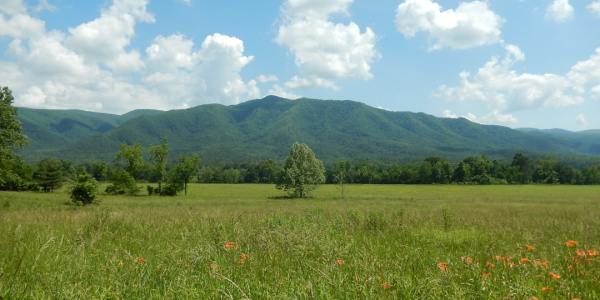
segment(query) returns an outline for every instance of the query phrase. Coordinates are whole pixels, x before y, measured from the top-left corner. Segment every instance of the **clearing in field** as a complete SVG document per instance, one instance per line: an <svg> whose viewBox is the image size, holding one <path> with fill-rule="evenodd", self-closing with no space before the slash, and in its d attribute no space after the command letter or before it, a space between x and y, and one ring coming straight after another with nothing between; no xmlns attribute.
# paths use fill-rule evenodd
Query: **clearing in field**
<svg viewBox="0 0 600 300"><path fill-rule="evenodd" d="M270 185L192 185L188 196L168 198L101 196L99 205L80 207L69 205L67 193L0 193L0 296L9 299L40 298L204 299L209 298L403 298L408 299L505 298L600 299L600 259L597 251L600 247L600 187L568 186L346 186L346 199L340 199L337 186L323 186L312 199L290 200L277 198L282 194Z"/></svg>

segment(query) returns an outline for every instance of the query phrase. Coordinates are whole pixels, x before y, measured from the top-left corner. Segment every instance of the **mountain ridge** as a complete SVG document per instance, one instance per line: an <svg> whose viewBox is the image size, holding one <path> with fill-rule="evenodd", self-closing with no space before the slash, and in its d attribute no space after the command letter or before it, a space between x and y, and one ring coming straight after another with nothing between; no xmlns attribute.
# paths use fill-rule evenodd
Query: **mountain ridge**
<svg viewBox="0 0 600 300"><path fill-rule="evenodd" d="M53 111L19 108L18 113L26 133L32 142L20 152L31 161L46 155L78 161L89 160L111 160L121 143L156 144L163 136L169 140L173 154L200 153L207 162L236 163L272 158L282 159L293 141L305 142L313 148L318 156L327 161L342 159L361 159L407 161L420 159L426 156L437 155L455 159L474 154L484 154L505 159L516 152L536 153L550 155L572 155L593 156L600 155L600 131L558 132L536 129L513 129L501 126L477 124L463 118L456 119L440 118L423 113L388 111L350 100L322 100L306 98L291 100L274 96L268 96L234 105L208 104L185 109L165 111L137 110L121 115L117 115L70 110Z"/></svg>

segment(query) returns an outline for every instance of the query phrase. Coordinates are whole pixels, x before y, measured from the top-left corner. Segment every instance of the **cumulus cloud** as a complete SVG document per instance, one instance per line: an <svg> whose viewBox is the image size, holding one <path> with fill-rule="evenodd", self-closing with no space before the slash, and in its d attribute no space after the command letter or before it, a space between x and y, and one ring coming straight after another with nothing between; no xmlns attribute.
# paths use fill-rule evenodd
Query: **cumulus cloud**
<svg viewBox="0 0 600 300"><path fill-rule="evenodd" d="M502 18L492 11L486 1L463 2L455 9L443 10L439 4L430 0L406 0L398 6L396 14L396 27L406 38L413 38L417 33L422 32L429 34L433 42L431 49L435 50L444 48L463 49L498 43L501 39Z"/></svg>
<svg viewBox="0 0 600 300"><path fill-rule="evenodd" d="M513 45L507 45L505 58L493 57L473 75L464 71L460 75L460 85L452 87L442 85L435 96L452 101L474 101L487 105L492 112L487 118L496 120L502 123L515 123L519 120L511 116L513 112L547 107L553 108L573 106L583 103L586 98L596 98L595 91L600 88L600 48L588 59L579 62L572 66L567 74L541 74L519 73L513 69L516 63L526 58L520 49Z"/></svg>
<svg viewBox="0 0 600 300"><path fill-rule="evenodd" d="M588 11L600 18L600 0L597 0L592 2L587 6Z"/></svg>
<svg viewBox="0 0 600 300"><path fill-rule="evenodd" d="M553 0L553 2L548 5L546 9L546 16L550 19L558 23L562 23L568 21L572 18L574 14L574 10L573 6L569 2L569 0Z"/></svg>
<svg viewBox="0 0 600 300"><path fill-rule="evenodd" d="M27 9L11 8L9 16L5 7L0 16L0 35L11 38L6 53L14 58L9 61L0 61L0 74L8 74L0 79L0 85L7 85L15 91L17 105L51 108L76 108L112 112L123 112L140 107L162 109L187 107L200 104L217 102L229 104L260 96L256 80L244 81L240 75L241 70L254 59L244 54L244 43L240 39L220 34L214 34L206 37L201 45L196 46L193 41L182 35L176 34L167 37L157 36L144 53L130 47L131 42L135 35L135 25L140 22L154 22L154 17L147 9L148 0L114 0L111 5L102 10L98 18L74 27L65 32L55 30L47 32L44 22L28 14Z"/></svg>
<svg viewBox="0 0 600 300"><path fill-rule="evenodd" d="M354 21L347 24L332 22L331 17L337 15L349 15L348 7L354 0L287 0L282 7L282 19L276 40L278 44L287 47L294 56L296 64L300 71L300 75L296 76L286 83L286 87L294 89L314 86L337 89L336 81L351 78L365 80L372 78L371 65L377 56L375 45L376 36L371 28L361 29Z"/></svg>

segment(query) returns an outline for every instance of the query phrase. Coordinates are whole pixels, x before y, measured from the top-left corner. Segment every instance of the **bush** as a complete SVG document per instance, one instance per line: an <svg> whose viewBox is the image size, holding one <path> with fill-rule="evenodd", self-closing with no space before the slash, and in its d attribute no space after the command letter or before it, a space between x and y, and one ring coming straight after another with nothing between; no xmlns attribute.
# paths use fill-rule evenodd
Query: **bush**
<svg viewBox="0 0 600 300"><path fill-rule="evenodd" d="M117 171L112 174L111 179L112 184L105 189L106 193L116 195L120 195L124 194L133 195L137 194L139 192L139 188L136 183L135 179L129 173L125 171Z"/></svg>
<svg viewBox="0 0 600 300"><path fill-rule="evenodd" d="M178 187L176 185L168 184L164 186L160 192L160 195L163 196L176 196L178 191Z"/></svg>
<svg viewBox="0 0 600 300"><path fill-rule="evenodd" d="M78 176L76 183L72 186L71 191L71 198L74 203L85 205L92 204L96 198L96 194L98 186L97 181L88 174L83 174Z"/></svg>

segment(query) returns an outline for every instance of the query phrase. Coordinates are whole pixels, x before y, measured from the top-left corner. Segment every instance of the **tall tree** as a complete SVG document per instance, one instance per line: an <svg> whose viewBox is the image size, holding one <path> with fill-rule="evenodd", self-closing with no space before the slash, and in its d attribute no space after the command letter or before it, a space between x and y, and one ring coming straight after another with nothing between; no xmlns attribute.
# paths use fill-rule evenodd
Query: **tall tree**
<svg viewBox="0 0 600 300"><path fill-rule="evenodd" d="M313 190L325 181L325 169L322 162L317 159L313 151L305 144L295 143L292 147L290 152L286 160L282 175L276 188L289 192L292 196L302 198L307 197L309 192Z"/></svg>
<svg viewBox="0 0 600 300"><path fill-rule="evenodd" d="M21 125L17 118L17 112L15 107L13 107L13 99L12 92L6 87L0 87L0 190L22 190L25 184L24 175L22 171L24 165L20 159L13 154L13 149L21 147L25 145L26 139L22 132Z"/></svg>
<svg viewBox="0 0 600 300"><path fill-rule="evenodd" d="M517 168L519 172L517 180L516 180L518 183L525 184L529 183L531 180L531 168L530 161L528 157L521 153L518 153L513 156L512 166Z"/></svg>
<svg viewBox="0 0 600 300"><path fill-rule="evenodd" d="M168 143L166 139L162 139L160 144L151 146L149 150L150 156L152 163L153 171L157 176L158 185L159 193L162 188L162 183L166 177L167 169L167 158L169 150L168 147Z"/></svg>
<svg viewBox="0 0 600 300"><path fill-rule="evenodd" d="M135 145L121 144L120 149L116 156L116 160L117 164L122 165L125 171L129 173L132 176L137 179L140 173L144 166L144 163L142 155L143 149L141 145L137 144Z"/></svg>

